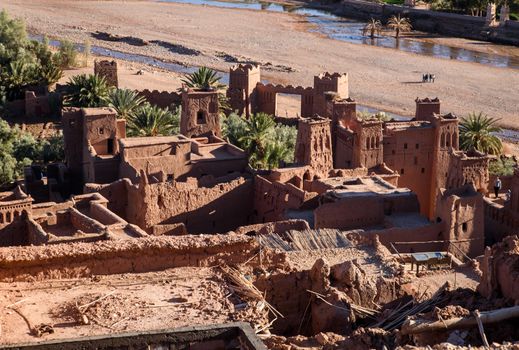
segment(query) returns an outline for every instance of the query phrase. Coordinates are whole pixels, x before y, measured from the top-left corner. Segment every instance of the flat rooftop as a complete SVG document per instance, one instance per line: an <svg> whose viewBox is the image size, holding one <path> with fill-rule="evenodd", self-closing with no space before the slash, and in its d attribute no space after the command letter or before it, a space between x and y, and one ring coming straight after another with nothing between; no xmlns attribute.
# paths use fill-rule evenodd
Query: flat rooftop
<svg viewBox="0 0 519 350"><path fill-rule="evenodd" d="M324 184L330 187L330 190L338 197L360 196L383 195L407 195L411 193L411 190L406 188L397 188L381 178L376 176L365 176L367 177L347 178L337 177L319 180Z"/></svg>
<svg viewBox="0 0 519 350"><path fill-rule="evenodd" d="M174 135L172 136L166 136L144 137L128 137L120 140L120 144L124 147L133 147L153 145L162 144L166 144L182 142L190 142L190 140L181 135Z"/></svg>
<svg viewBox="0 0 519 350"><path fill-rule="evenodd" d="M399 131L408 129L413 128L432 128L432 124L430 122L426 121L398 121L394 122L386 122L385 125L385 129L393 131Z"/></svg>
<svg viewBox="0 0 519 350"><path fill-rule="evenodd" d="M244 302L232 297L227 283L217 268L193 267L183 267L156 272L112 275L81 278L28 282L0 283L0 308L6 311L1 319L2 333L0 344L27 343L103 335L107 333L134 332L231 322L240 319L239 312L243 312L239 304ZM28 322L32 328L42 324L53 325L54 333L45 335L41 338L31 335ZM84 318L76 312L75 305L79 305L89 324L84 323Z"/></svg>

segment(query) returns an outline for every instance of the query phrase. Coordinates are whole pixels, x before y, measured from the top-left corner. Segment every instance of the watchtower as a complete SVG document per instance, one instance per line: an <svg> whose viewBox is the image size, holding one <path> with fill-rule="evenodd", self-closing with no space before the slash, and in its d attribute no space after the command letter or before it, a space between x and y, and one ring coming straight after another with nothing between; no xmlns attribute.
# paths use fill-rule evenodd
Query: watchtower
<svg viewBox="0 0 519 350"><path fill-rule="evenodd" d="M256 85L261 81L260 68L257 66L249 64L239 64L230 68L229 77L229 86L227 94L232 112L236 111L240 115L244 115L248 118L256 109Z"/></svg>
<svg viewBox="0 0 519 350"><path fill-rule="evenodd" d="M118 78L117 63L116 61L100 60L101 61L96 60L94 63L94 74L99 76L104 77L108 85L113 87L118 88Z"/></svg>
<svg viewBox="0 0 519 350"><path fill-rule="evenodd" d="M221 137L221 132L219 120L219 111L218 92L214 90L185 89L182 93L182 113L180 123L180 133L188 137L197 137L213 135Z"/></svg>
<svg viewBox="0 0 519 350"><path fill-rule="evenodd" d="M321 176L326 177L328 173L333 167L332 151L330 125L330 120L316 115L314 117L308 118L300 118L298 125L298 133L297 135L295 161L300 165L309 165L315 172Z"/></svg>
<svg viewBox="0 0 519 350"><path fill-rule="evenodd" d="M425 99L415 98L416 105L415 116L416 120L425 121L432 121L434 114L440 114L440 100L437 98L429 99L431 98L423 98Z"/></svg>
<svg viewBox="0 0 519 350"><path fill-rule="evenodd" d="M344 99L349 97L349 82L347 73L329 73L327 72L314 77L314 106L313 113L325 117L332 117L328 115L326 106L327 100L325 94L327 92L335 92L337 98Z"/></svg>

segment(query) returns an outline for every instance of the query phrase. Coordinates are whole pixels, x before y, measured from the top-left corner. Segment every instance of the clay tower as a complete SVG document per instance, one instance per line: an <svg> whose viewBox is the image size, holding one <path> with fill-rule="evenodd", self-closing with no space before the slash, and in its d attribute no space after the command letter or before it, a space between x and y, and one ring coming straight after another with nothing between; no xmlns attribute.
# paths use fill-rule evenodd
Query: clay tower
<svg viewBox="0 0 519 350"><path fill-rule="evenodd" d="M328 173L333 167L330 124L330 120L319 116L315 116L311 118L303 118L299 120L296 147L296 162L301 165L307 165L311 167L315 173L323 177L328 176Z"/></svg>
<svg viewBox="0 0 519 350"><path fill-rule="evenodd" d="M118 79L117 62L115 61L102 60L98 61L96 60L94 63L94 74L105 78L107 85L113 87L118 88Z"/></svg>
<svg viewBox="0 0 519 350"><path fill-rule="evenodd" d="M218 92L214 90L184 89L182 93L182 112L180 124L180 133L188 137L203 137L213 135L221 137L221 133L219 121L219 113Z"/></svg>

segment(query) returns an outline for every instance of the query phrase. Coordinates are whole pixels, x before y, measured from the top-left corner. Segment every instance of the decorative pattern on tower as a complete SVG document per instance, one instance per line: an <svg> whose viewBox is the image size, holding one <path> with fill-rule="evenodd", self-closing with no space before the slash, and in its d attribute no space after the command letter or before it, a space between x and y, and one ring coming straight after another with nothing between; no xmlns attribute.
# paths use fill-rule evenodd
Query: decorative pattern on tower
<svg viewBox="0 0 519 350"><path fill-rule="evenodd" d="M118 88L118 78L117 63L116 61L100 60L101 61L96 60L94 63L94 74L105 78L107 85L113 87Z"/></svg>
<svg viewBox="0 0 519 350"><path fill-rule="evenodd" d="M330 125L330 120L316 115L314 117L308 118L300 118L298 125L298 131L296 145L296 163L310 166L316 174L322 177L327 177L329 171L333 169L332 151Z"/></svg>
<svg viewBox="0 0 519 350"><path fill-rule="evenodd" d="M203 137L213 135L221 137L221 133L219 121L219 111L218 92L214 90L185 89L182 93L182 112L180 124L180 133L188 137Z"/></svg>

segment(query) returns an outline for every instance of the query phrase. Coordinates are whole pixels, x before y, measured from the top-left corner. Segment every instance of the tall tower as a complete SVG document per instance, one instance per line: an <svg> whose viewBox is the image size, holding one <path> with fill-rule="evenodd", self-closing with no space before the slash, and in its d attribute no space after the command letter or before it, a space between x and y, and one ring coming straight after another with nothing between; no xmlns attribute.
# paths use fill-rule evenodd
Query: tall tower
<svg viewBox="0 0 519 350"><path fill-rule="evenodd" d="M244 65L240 64L230 68L229 77L229 86L227 94L231 108L231 111L236 112L240 115L244 115L248 118L256 109L256 86L261 80L260 69L258 66L247 64Z"/></svg>
<svg viewBox="0 0 519 350"><path fill-rule="evenodd" d="M415 103L416 101L416 107L415 116L416 120L425 121L432 121L435 114L440 114L440 100L437 98L429 99L431 98L426 98L422 99L416 98Z"/></svg>
<svg viewBox="0 0 519 350"><path fill-rule="evenodd" d="M118 88L118 78L117 63L116 61L100 60L101 61L96 60L94 63L94 74L105 78L107 85L113 87Z"/></svg>
<svg viewBox="0 0 519 350"><path fill-rule="evenodd" d="M349 97L349 82L347 73L334 73L332 74L327 72L314 77L314 108L313 113L325 117L332 117L327 114L327 100L325 94L327 92L335 92L338 99L345 99Z"/></svg>
<svg viewBox="0 0 519 350"><path fill-rule="evenodd" d="M308 165L313 169L315 173L323 177L327 177L329 171L333 169L332 151L330 125L330 120L316 115L311 118L300 118L298 125L298 129L295 158L296 162L301 165Z"/></svg>
<svg viewBox="0 0 519 350"><path fill-rule="evenodd" d="M221 132L219 120L219 111L218 92L215 90L184 89L182 93L182 111L180 123L180 133L188 137L199 137L213 135L221 137Z"/></svg>

